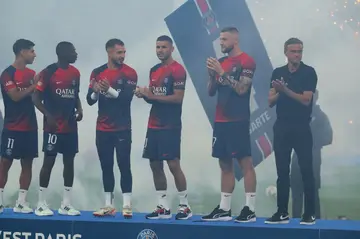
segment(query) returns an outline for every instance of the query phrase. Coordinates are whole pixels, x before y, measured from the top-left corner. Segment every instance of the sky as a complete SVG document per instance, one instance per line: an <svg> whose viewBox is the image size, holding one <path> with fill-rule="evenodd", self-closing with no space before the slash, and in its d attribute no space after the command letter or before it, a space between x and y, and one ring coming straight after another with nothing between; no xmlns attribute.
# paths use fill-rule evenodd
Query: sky
<svg viewBox="0 0 360 239"><path fill-rule="evenodd" d="M127 50L126 63L135 68L139 77L139 85L147 85L149 69L158 62L155 53L155 40L160 35L169 33L163 19L185 1L183 0L156 0L157 4L153 1L143 0L132 1L116 0L90 1L82 0L40 1L1 0L0 5L0 69L5 69L13 60L12 45L17 38L27 38L34 41L37 57L31 68L37 71L56 61L55 48L57 43L64 40L73 42L80 57L75 65L81 72L81 91L83 95L84 119L79 125L80 143L80 152L76 160L76 178L74 186L74 205L82 209L90 209L101 206L103 202L101 172L95 148L95 124L98 106L87 106L85 98L91 70L107 62L105 47L106 40L116 37L124 40ZM357 69L359 65L360 40L354 37L354 30L345 26L342 31L334 24L328 13L334 8L330 0L313 1L309 0L272 0L271 4L266 1L248 1L248 5L259 30L274 67L284 64L283 43L290 37L298 37L304 41L304 62L315 67L319 77L318 88L320 93L319 104L328 115L334 129L334 144L324 149L324 156L329 158L328 164L324 164L324 169L333 170L331 160L345 159L360 154L357 138L360 128L357 104L360 74ZM211 191L217 198L220 185L218 163L211 156L212 129L196 94L193 84L188 80L183 108L182 166L189 182L189 192L199 196L202 191ZM135 205L138 210L149 211L157 204L150 170L147 160L141 158L150 107L144 101L134 98L132 105L133 133L132 163ZM261 188L275 183L276 176L273 155L257 167L258 179ZM58 198L62 192L62 165L60 155L49 186L55 206L59 203ZM11 195L17 192L19 167L17 163L11 170L7 192ZM34 164L34 179L31 187L34 192L33 205L37 197L38 174L42 160L41 156ZM176 199L176 192L173 181L167 169L170 197ZM119 194L119 173L115 167L117 180L116 189ZM181 62L179 55L175 49L174 58ZM42 117L38 114L39 125L42 126ZM237 190L242 190L241 182ZM144 202L143 197L149 198Z"/></svg>

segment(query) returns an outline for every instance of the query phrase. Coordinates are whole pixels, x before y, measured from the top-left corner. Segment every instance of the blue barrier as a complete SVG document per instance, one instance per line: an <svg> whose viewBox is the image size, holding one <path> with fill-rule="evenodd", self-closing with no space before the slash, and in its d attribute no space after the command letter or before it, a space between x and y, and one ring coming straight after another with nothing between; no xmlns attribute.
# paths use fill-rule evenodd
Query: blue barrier
<svg viewBox="0 0 360 239"><path fill-rule="evenodd" d="M229 239L233 238L272 239L340 239L356 239L360 238L360 221L328 220L319 220L316 225L310 226L299 225L299 220L293 219L288 225L266 225L263 218L259 218L256 223L241 224L233 222L200 222L200 216L195 216L190 220L185 221L167 220L146 220L143 213L139 213L134 215L133 219L124 219L119 213L115 217L107 218L95 218L91 212L82 212L82 215L77 217L61 216L56 213L51 217L38 217L32 214L28 215L13 213L11 209L6 209L4 213L0 215L0 239L113 239L119 238L126 239L190 239L192 238L197 239L201 238L212 239L224 238Z"/></svg>

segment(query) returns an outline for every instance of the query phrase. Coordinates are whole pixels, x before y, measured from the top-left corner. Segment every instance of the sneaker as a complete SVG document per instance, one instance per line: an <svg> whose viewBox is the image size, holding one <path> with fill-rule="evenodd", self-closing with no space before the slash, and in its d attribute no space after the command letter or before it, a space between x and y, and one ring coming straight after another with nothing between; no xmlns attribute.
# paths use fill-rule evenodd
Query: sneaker
<svg viewBox="0 0 360 239"><path fill-rule="evenodd" d="M4 210L4 206L2 205L0 205L0 214L2 214Z"/></svg>
<svg viewBox="0 0 360 239"><path fill-rule="evenodd" d="M116 209L114 207L110 206L105 206L107 207L101 208L97 211L96 211L92 214L97 217L111 216L115 216L116 212Z"/></svg>
<svg viewBox="0 0 360 239"><path fill-rule="evenodd" d="M287 213L276 212L273 216L265 220L265 223L268 224L285 224L289 223L289 214Z"/></svg>
<svg viewBox="0 0 360 239"><path fill-rule="evenodd" d="M316 217L313 215L309 216L304 214L302 217L302 218L300 222L301 225L314 225L316 221Z"/></svg>
<svg viewBox="0 0 360 239"><path fill-rule="evenodd" d="M29 203L25 202L21 203L20 204L17 200L14 209L13 207L13 212L16 213L21 213L26 214L33 213L33 209L29 207Z"/></svg>
<svg viewBox="0 0 360 239"><path fill-rule="evenodd" d="M231 211L232 210L226 211L220 208L220 206L217 206L210 214L202 217L202 220L205 221L228 221L232 220Z"/></svg>
<svg viewBox="0 0 360 239"><path fill-rule="evenodd" d="M75 209L72 205L68 204L68 205L61 204L61 206L58 210L58 213L61 215L73 216L77 216L81 214L79 210Z"/></svg>
<svg viewBox="0 0 360 239"><path fill-rule="evenodd" d="M245 223L248 222L256 222L256 217L255 212L251 211L249 207L247 206L245 206L242 210L240 214L235 220L235 222Z"/></svg>
<svg viewBox="0 0 360 239"><path fill-rule="evenodd" d="M189 206L187 205L179 205L178 212L175 217L176 220L186 220L192 217L192 212Z"/></svg>
<svg viewBox="0 0 360 239"><path fill-rule="evenodd" d="M130 206L126 206L128 205L124 206L122 211L123 217L127 219L132 218L133 213L132 212L132 207Z"/></svg>
<svg viewBox="0 0 360 239"><path fill-rule="evenodd" d="M42 202L44 203L39 203L35 211L35 215L40 216L53 216L54 214L53 212L49 207L46 202Z"/></svg>
<svg viewBox="0 0 360 239"><path fill-rule="evenodd" d="M162 205L158 205L155 210L151 213L146 215L146 219L171 219L172 217L170 209L165 209Z"/></svg>

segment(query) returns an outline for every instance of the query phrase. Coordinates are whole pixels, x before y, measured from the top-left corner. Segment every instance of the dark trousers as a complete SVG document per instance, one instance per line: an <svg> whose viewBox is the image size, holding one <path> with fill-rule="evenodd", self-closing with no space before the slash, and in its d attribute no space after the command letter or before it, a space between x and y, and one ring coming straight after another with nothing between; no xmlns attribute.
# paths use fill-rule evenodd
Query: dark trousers
<svg viewBox="0 0 360 239"><path fill-rule="evenodd" d="M305 208L304 213L307 215L315 215L315 209L314 203L315 199L315 187L313 169L313 158L312 154L313 140L310 125L307 123L289 123L276 121L273 128L274 132L274 149L276 164L278 178L277 181L277 201L278 211L284 213L288 213L288 207L290 187L290 166L292 149L294 149L298 157L298 161L302 177L304 189L304 200Z"/></svg>
<svg viewBox="0 0 360 239"><path fill-rule="evenodd" d="M300 218L303 212L304 191L301 173L296 153L294 153L291 163L290 182L291 187L292 203L292 217L296 218ZM321 210L320 203L319 190L321 186L321 148L313 148L313 169L315 181L315 214L316 218L321 218Z"/></svg>

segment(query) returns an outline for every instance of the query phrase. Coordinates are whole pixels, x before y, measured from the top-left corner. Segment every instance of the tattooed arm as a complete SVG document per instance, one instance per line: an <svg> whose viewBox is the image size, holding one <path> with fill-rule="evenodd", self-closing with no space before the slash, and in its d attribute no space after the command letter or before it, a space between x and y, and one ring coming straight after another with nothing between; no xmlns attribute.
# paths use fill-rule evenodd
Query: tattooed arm
<svg viewBox="0 0 360 239"><path fill-rule="evenodd" d="M242 95L247 93L250 90L252 83L253 76L256 68L256 64L254 60L250 57L247 58L240 61L239 63L241 64L242 69L240 74L239 79L234 79L234 77L227 73L222 67L220 63L217 59L213 58L209 58L207 61L207 65L208 69L215 71L220 77L217 80L219 84L228 86L232 88L238 95Z"/></svg>
<svg viewBox="0 0 360 239"><path fill-rule="evenodd" d="M245 75L241 75L238 81L234 79L226 73L224 74L223 74L219 80L221 84L230 86L238 95L242 95L248 92L252 84L252 77Z"/></svg>

